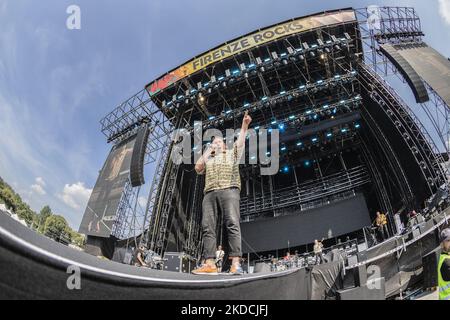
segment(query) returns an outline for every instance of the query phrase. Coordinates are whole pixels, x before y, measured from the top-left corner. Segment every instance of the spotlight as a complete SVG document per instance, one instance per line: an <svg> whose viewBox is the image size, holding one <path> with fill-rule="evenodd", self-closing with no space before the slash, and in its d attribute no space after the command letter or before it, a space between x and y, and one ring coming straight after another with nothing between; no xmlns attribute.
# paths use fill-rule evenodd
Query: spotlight
<svg viewBox="0 0 450 320"><path fill-rule="evenodd" d="M201 92L200 92L198 96L198 97L197 101L199 105L203 107L204 105L205 107L206 99Z"/></svg>
<svg viewBox="0 0 450 320"><path fill-rule="evenodd" d="M290 172L289 171L289 167L288 166L284 166L283 168L283 172L286 173Z"/></svg>

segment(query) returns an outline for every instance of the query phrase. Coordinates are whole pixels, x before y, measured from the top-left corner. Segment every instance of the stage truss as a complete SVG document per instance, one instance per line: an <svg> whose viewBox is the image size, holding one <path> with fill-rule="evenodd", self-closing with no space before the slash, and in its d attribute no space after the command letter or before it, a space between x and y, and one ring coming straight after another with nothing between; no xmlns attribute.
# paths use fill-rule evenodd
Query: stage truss
<svg viewBox="0 0 450 320"><path fill-rule="evenodd" d="M359 70L359 84L372 93L372 98L380 103L387 114L401 124L397 128L401 133L407 146L412 150L425 175L430 176L428 183L431 189L436 183L443 182L439 179L440 173L449 176L448 168L442 165L445 156L449 154L450 128L450 107L427 85L431 100L421 105L439 138L438 147L414 112L385 81L390 75L400 75L393 65L379 51L379 45L386 42L393 43L404 41L421 43L423 35L419 18L413 8L380 7L380 29L372 28L373 11L364 8L355 10L358 20L358 26L364 61L347 66L348 70ZM144 123L149 122L151 130L146 150L145 163L151 183L145 209L138 205L142 187L132 188L128 183L124 191L113 229L113 235L121 239L144 235L141 239L153 250L162 253L166 234L170 202L161 200L169 197L161 197L161 193L170 194L174 192L176 177L180 168L169 161L172 144L171 136L175 127L184 127L191 130L185 123L159 108L144 89L122 103L100 121L102 132L109 143L117 143L131 134ZM185 251L193 255L198 255L201 236L195 225L200 219L199 201L189 209L187 225L188 237ZM386 212L391 209L385 190L381 189L377 191ZM202 197L200 188L202 177L198 177L194 183L194 193L196 198ZM268 93L267 85L260 76L261 86ZM237 117L243 113L243 109L236 111L231 115ZM406 183L404 193L406 198L410 192ZM329 64L338 63L331 54ZM373 172L373 177L380 179L380 172ZM257 108L264 107L264 104L258 103L251 107ZM419 145L415 145L416 138L423 138ZM375 161L366 154L368 162ZM271 96L271 101L281 98ZM206 122L206 126L215 124ZM332 76L328 68L326 72ZM250 56L251 61L256 59ZM229 103L224 99L224 104Z"/></svg>

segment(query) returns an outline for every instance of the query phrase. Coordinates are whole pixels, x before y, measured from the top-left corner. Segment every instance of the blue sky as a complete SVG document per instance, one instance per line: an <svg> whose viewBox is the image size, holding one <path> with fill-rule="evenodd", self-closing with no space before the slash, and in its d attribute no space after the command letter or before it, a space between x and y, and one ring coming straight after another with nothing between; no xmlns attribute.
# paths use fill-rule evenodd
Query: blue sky
<svg viewBox="0 0 450 320"><path fill-rule="evenodd" d="M38 212L44 204L49 204L55 212L66 217L72 228L78 228L90 192L110 148L99 130L99 120L119 103L140 90L151 80L196 55L219 44L259 28L291 18L329 9L352 6L363 7L370 5L415 6L421 18L426 41L446 56L450 56L450 0L408 1L362 1L238 0L218 1L208 0L151 1L83 0L43 0L38 2L29 0L0 0L0 175ZM81 9L81 30L66 29L67 7L76 3Z"/></svg>

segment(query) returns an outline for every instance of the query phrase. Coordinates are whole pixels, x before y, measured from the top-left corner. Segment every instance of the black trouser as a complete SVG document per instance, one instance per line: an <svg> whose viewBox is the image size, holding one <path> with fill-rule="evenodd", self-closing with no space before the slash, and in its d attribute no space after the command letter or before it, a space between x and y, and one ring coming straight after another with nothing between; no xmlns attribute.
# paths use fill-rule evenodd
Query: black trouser
<svg viewBox="0 0 450 320"><path fill-rule="evenodd" d="M217 247L217 231L216 229L219 212L223 215L225 225L228 237L229 245L229 257L242 257L241 246L240 215L240 190L237 188L228 188L230 189L216 190L208 192L204 195L202 206L203 217L202 218L203 240L203 257L207 259L211 259L215 258L215 254Z"/></svg>
<svg viewBox="0 0 450 320"><path fill-rule="evenodd" d="M383 240L387 240L385 239L390 235L388 234L387 225L385 224L380 226L379 225L379 230Z"/></svg>
<svg viewBox="0 0 450 320"><path fill-rule="evenodd" d="M323 262L323 257L322 252L318 253L315 253L316 264L322 264Z"/></svg>

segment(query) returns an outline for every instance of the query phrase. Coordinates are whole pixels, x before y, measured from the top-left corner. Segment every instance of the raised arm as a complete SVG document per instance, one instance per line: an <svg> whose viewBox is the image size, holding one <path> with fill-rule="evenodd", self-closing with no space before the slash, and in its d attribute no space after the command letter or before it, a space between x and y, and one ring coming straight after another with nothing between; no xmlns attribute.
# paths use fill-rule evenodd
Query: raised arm
<svg viewBox="0 0 450 320"><path fill-rule="evenodd" d="M241 129L238 140L237 140L236 144L238 148L241 148L245 146L245 142L248 129L250 122L251 124L252 118L248 115L248 111L246 111L243 118Z"/></svg>

